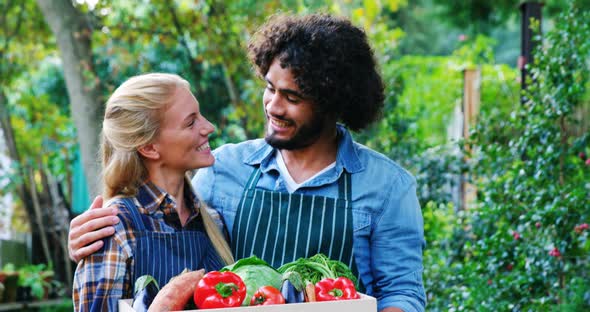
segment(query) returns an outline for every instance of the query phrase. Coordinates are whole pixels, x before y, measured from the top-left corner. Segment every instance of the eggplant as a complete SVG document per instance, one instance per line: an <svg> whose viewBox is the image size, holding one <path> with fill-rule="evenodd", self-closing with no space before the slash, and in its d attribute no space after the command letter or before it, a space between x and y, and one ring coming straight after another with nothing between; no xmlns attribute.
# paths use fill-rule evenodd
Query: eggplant
<svg viewBox="0 0 590 312"><path fill-rule="evenodd" d="M284 280L281 287L281 293L285 299L285 303L300 303L305 301L304 295L304 291L297 291L297 290L292 283L288 280Z"/></svg>
<svg viewBox="0 0 590 312"><path fill-rule="evenodd" d="M294 272L288 272L283 277L283 281L281 287L281 293L285 299L285 303L298 303L305 302L304 291L302 282L301 277L298 273Z"/></svg>
<svg viewBox="0 0 590 312"><path fill-rule="evenodd" d="M153 301L159 291L159 287L157 282L153 276L149 275L143 275L138 278L135 282L134 297L132 306L135 311L142 312L147 312L149 307Z"/></svg>

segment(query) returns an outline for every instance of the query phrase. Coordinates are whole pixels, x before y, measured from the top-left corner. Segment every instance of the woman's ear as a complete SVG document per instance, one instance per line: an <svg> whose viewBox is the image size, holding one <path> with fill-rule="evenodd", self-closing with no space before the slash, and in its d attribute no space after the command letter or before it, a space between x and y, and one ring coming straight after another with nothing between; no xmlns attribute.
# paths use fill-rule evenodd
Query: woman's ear
<svg viewBox="0 0 590 312"><path fill-rule="evenodd" d="M139 154L145 158L153 160L156 160L160 158L160 154L155 147L156 146L152 143L141 146L138 149Z"/></svg>

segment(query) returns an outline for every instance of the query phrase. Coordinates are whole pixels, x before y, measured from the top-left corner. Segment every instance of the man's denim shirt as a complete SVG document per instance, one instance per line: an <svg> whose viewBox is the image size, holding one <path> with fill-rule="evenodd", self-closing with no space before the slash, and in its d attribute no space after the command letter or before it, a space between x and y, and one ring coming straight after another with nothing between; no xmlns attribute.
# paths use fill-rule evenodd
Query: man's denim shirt
<svg viewBox="0 0 590 312"><path fill-rule="evenodd" d="M360 276L368 294L378 298L378 310L391 306L400 308L405 311L423 311L426 302L422 279L422 253L424 245L423 222L421 211L416 194L416 183L414 177L387 157L353 141L349 132L343 127L338 125L340 140L336 163L334 168L307 182L298 189L295 193L332 197L338 197L338 180L344 169L352 175L352 200L354 235L353 249ZM206 203L222 213L231 236L237 207L247 180L257 165L262 169L262 175L258 183L258 188L287 193L284 180L280 175L275 157L275 150L262 139L258 139L236 144L227 144L213 151L217 162L213 166L199 170L193 180L193 186Z"/></svg>

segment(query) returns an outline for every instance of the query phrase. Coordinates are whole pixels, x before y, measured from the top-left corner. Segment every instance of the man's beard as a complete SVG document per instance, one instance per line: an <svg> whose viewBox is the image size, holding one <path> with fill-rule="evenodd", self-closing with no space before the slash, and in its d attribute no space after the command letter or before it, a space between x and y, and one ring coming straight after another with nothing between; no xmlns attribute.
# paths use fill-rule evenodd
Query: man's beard
<svg viewBox="0 0 590 312"><path fill-rule="evenodd" d="M267 120L267 133L265 137L266 142L271 146L278 149L293 150L304 148L311 145L319 138L326 123L326 119L318 113L314 112L311 120L301 125L297 130L294 136L289 139L277 139L274 134L269 134L268 127L269 120ZM293 124L293 121L285 119L280 119L290 123Z"/></svg>

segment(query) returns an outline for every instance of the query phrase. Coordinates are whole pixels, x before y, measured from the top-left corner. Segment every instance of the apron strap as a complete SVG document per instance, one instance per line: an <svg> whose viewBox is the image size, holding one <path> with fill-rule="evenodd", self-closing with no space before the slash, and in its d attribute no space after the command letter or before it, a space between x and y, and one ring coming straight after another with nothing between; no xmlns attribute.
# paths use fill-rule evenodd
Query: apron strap
<svg viewBox="0 0 590 312"><path fill-rule="evenodd" d="M131 198L122 198L122 202L130 213L134 226L137 230L142 232L146 231L146 228L141 214L135 204Z"/></svg>
<svg viewBox="0 0 590 312"><path fill-rule="evenodd" d="M247 190L251 190L255 189L261 175L261 171L259 167L257 166L253 171L250 176L248 181L246 185L246 188Z"/></svg>
<svg viewBox="0 0 590 312"><path fill-rule="evenodd" d="M343 172L338 182L339 191L338 194L338 198L343 199L347 201L351 201L351 178L350 173L347 172L343 170Z"/></svg>

